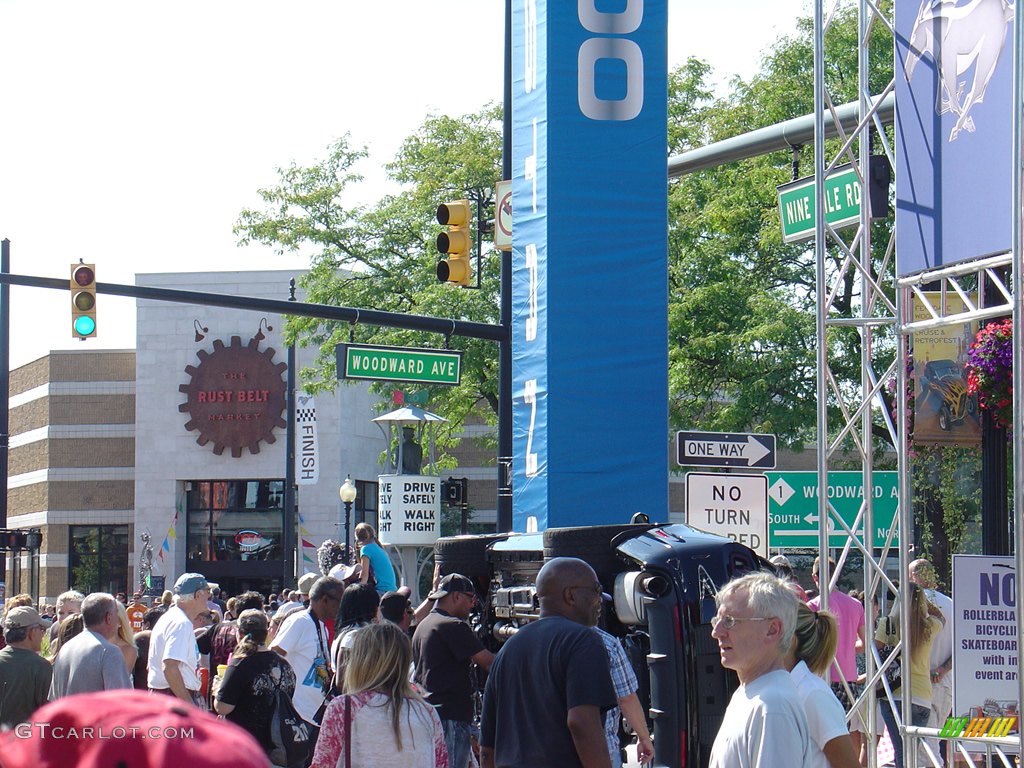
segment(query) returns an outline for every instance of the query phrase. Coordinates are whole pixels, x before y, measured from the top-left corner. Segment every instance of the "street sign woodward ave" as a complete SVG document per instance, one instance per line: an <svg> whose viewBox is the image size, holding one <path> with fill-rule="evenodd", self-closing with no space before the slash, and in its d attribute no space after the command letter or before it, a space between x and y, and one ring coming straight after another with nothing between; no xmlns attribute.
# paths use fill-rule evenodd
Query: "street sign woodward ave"
<svg viewBox="0 0 1024 768"><path fill-rule="evenodd" d="M682 466L741 467L751 469L773 469L776 465L776 435L759 434L702 432L692 431L681 431L676 433L676 451L677 463Z"/></svg>
<svg viewBox="0 0 1024 768"><path fill-rule="evenodd" d="M818 478L816 471L794 471L790 472L769 472L765 474L769 499L768 544L771 548L819 547ZM898 488L896 471L873 472L873 528L872 547L883 546L898 509ZM864 500L863 476L861 472L837 472L828 472L828 499L832 507L848 527L852 527ZM843 546L847 533L830 515L828 522L829 546L837 547ZM898 533L893 536L893 544L898 544Z"/></svg>
<svg viewBox="0 0 1024 768"><path fill-rule="evenodd" d="M768 488L766 475L746 475L699 473L692 472L686 474L686 504L687 524L694 528L733 539L749 547L763 557L768 557Z"/></svg>
<svg viewBox="0 0 1024 768"><path fill-rule="evenodd" d="M462 351L440 350L342 343L336 346L337 374L339 378L394 381L422 384L458 385L460 381Z"/></svg>

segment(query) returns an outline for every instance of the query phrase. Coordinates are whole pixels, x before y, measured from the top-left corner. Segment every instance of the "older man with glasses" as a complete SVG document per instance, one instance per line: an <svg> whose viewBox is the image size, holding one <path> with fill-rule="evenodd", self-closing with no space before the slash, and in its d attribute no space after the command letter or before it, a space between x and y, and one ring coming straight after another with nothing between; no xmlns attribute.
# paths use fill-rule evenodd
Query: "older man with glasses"
<svg viewBox="0 0 1024 768"><path fill-rule="evenodd" d="M777 766L808 767L812 765L808 723L796 687L784 665L785 656L793 640L797 614L797 597L784 581L769 573L754 573L736 579L725 585L716 597L718 611L712 622L712 636L719 642L721 666L736 671L740 685L731 699L712 749L709 768L773 768Z"/></svg>
<svg viewBox="0 0 1024 768"><path fill-rule="evenodd" d="M444 576L427 598L435 601L434 608L416 627L412 643L416 682L424 692L426 700L437 709L444 730L450 768L466 768L469 761L474 710L473 703L474 687L470 670L474 663L485 670L490 669L494 656L484 646L467 622L477 600L474 584L469 578L457 573Z"/></svg>

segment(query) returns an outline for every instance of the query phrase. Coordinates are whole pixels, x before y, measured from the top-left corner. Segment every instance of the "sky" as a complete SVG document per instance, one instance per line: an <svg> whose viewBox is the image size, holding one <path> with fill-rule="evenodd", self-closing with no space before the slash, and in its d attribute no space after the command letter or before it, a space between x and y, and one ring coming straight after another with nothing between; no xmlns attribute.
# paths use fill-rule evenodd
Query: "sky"
<svg viewBox="0 0 1024 768"><path fill-rule="evenodd" d="M67 279L71 262L95 262L98 281L133 285L136 273L306 268L305 257L277 254L263 246L238 247L232 228L243 208L261 206L257 190L275 185L278 168L316 163L338 137L348 133L354 146L367 146L370 156L358 170L366 177L352 201L370 203L391 190L382 168L428 114L461 115L501 99L504 0L289 0L179 0L173 4L125 0L0 0L0 238L11 239L11 273ZM680 65L691 55L708 60L720 88L733 76L749 77L757 71L760 56L778 36L793 32L797 16L812 12L806 0L733 0L727 3L669 0L669 66ZM11 290L11 368L17 367L57 349L135 348L135 300L100 294L97 338L80 343L71 338L67 292L14 286Z"/></svg>

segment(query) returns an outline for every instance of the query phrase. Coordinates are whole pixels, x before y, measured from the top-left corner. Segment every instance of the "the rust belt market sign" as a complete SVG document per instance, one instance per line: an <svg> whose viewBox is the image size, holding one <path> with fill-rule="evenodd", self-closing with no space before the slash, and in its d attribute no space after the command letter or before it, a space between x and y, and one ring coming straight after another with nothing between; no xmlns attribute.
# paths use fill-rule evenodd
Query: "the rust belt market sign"
<svg viewBox="0 0 1024 768"><path fill-rule="evenodd" d="M336 355L338 378L395 381L431 385L457 385L461 382L461 351L349 344L336 345Z"/></svg>
<svg viewBox="0 0 1024 768"><path fill-rule="evenodd" d="M1017 633L1016 581L1014 558L1010 556L954 555L953 560L953 634L954 716L1018 716L1018 691L1019 647Z"/></svg>

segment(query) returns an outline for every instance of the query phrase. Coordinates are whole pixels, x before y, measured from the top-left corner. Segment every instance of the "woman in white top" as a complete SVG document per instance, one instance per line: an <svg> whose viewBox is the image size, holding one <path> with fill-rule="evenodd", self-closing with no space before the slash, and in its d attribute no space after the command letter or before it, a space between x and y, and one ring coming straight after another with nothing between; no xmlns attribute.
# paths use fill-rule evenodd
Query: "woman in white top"
<svg viewBox="0 0 1024 768"><path fill-rule="evenodd" d="M785 663L797 688L807 718L812 745L816 747L810 763L817 768L859 768L859 760L850 736L843 707L823 678L830 666L835 655L838 637L836 619L832 613L825 611L815 612L801 602L798 607L797 620L793 641Z"/></svg>
<svg viewBox="0 0 1024 768"><path fill-rule="evenodd" d="M412 657L411 644L406 634L394 624L386 623L363 626L355 635L348 658L344 679L344 694L331 701L325 712L311 768L448 768L448 759L441 722L437 714L410 685L408 679Z"/></svg>

